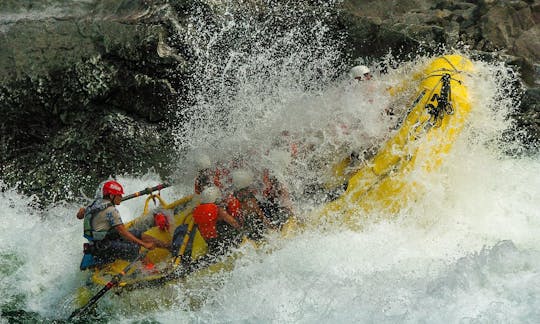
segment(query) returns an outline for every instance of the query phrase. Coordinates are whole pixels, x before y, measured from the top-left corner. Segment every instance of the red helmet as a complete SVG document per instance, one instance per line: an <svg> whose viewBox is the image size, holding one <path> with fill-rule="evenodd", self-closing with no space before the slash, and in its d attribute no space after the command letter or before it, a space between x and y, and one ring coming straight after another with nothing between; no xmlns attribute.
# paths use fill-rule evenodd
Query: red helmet
<svg viewBox="0 0 540 324"><path fill-rule="evenodd" d="M165 231L163 230L168 230L170 226L168 219L166 215L160 212L161 213L158 213L154 214L154 221L156 226L160 228L160 230Z"/></svg>
<svg viewBox="0 0 540 324"><path fill-rule="evenodd" d="M124 191L122 185L116 181L112 180L105 182L103 186L103 196L110 195L123 195Z"/></svg>

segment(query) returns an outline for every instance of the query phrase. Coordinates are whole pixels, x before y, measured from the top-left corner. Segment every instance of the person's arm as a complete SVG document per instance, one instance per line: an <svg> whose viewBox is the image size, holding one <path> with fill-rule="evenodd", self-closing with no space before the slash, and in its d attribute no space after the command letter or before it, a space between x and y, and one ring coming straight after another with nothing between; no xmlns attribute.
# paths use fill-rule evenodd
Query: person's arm
<svg viewBox="0 0 540 324"><path fill-rule="evenodd" d="M247 204L248 208L257 213L257 214L262 221L266 227L270 228L275 229L275 228L270 222L264 214L262 210L260 208L255 198L252 198L247 201Z"/></svg>
<svg viewBox="0 0 540 324"><path fill-rule="evenodd" d="M282 205L292 216L294 214L293 209L293 204L288 191L282 186L280 189L281 197L280 196Z"/></svg>
<svg viewBox="0 0 540 324"><path fill-rule="evenodd" d="M126 239L139 245L150 250L154 249L155 247L155 243L151 242L145 242L141 240L136 237L130 232L127 229L124 225L125 224L119 224L114 227L119 234Z"/></svg>
<svg viewBox="0 0 540 324"><path fill-rule="evenodd" d="M225 221L227 223L236 229L238 229L238 231L241 227L234 217L232 216L228 213L222 208L219 208L218 211L218 219Z"/></svg>
<svg viewBox="0 0 540 324"><path fill-rule="evenodd" d="M194 190L195 194L201 194L201 188L200 179L200 175L197 175L195 179L194 186Z"/></svg>
<svg viewBox="0 0 540 324"><path fill-rule="evenodd" d="M86 208L80 208L76 215L78 219L84 219L85 211L86 213Z"/></svg>

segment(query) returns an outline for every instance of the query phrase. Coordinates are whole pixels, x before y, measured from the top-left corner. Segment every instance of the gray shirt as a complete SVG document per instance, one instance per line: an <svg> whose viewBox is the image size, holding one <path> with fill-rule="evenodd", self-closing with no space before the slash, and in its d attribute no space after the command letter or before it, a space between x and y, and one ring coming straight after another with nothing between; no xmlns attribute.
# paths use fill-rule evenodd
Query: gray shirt
<svg viewBox="0 0 540 324"><path fill-rule="evenodd" d="M101 232L107 232L117 225L124 224L117 209L113 206L109 206L109 207L103 210L96 215L94 217L92 221L92 227L94 231Z"/></svg>

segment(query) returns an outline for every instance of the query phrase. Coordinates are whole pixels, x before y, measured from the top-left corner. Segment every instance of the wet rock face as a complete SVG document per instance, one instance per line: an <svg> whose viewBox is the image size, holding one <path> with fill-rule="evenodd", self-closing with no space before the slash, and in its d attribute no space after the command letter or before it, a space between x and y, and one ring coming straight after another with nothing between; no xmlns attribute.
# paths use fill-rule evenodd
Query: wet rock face
<svg viewBox="0 0 540 324"><path fill-rule="evenodd" d="M195 59L190 46L174 35L192 12L205 13L210 21L216 12L207 9L209 5L220 1L113 0L75 1L62 0L30 1L2 0L0 4L0 144L1 178L10 185L18 184L24 192L37 195L45 202L80 196L79 189L91 194L97 181L114 174L145 172L152 166L166 177L170 163L171 126L183 122L170 113L169 106L189 105L189 90L190 67ZM506 54L509 63L520 70L524 83L530 87L520 109L518 121L521 127L530 131L531 139L539 138L538 101L539 72L540 39L539 35L540 1L485 1L424 0L401 1L385 0L348 0L337 6L327 20L337 37L346 35L344 53L352 58L363 56L376 58L390 52L403 56L420 51L437 53L441 48L467 46L479 52L500 52ZM298 4L310 9L324 5L324 1L306 1ZM265 8L260 0L245 4Z"/></svg>
<svg viewBox="0 0 540 324"><path fill-rule="evenodd" d="M526 136L526 140L537 145L540 144L540 88L529 88L525 93L522 99L522 102L519 109L514 117L517 121L523 128L527 130Z"/></svg>
<svg viewBox="0 0 540 324"><path fill-rule="evenodd" d="M114 174L145 172L151 167L164 172L169 157L162 147L171 145L169 104L182 96L175 92L185 73L178 59L171 59L158 52L165 28L156 17L159 7L143 6L137 1L118 1L115 6L107 7L98 2L70 8L68 3L58 5L64 10L39 11L45 8L22 8L14 2L2 4L5 13L0 19L0 68L0 115L2 178L10 184L17 184L25 193L36 194L46 201L79 195L79 187L90 193L97 180Z"/></svg>

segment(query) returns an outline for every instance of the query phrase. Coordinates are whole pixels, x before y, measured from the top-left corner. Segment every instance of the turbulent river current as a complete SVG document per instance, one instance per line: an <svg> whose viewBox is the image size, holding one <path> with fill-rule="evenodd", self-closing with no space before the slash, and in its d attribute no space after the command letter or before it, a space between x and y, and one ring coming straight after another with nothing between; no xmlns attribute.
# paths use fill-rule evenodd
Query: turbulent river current
<svg viewBox="0 0 540 324"><path fill-rule="evenodd" d="M342 226L313 228L290 238L271 235L267 246L261 250L246 248L233 270L190 279L160 287L107 295L98 304L96 321L131 323L351 323L455 322L466 323L537 322L540 318L540 156L522 155L519 145L501 134L516 134L508 115L518 104L516 96L507 89L517 76L501 63L474 61L476 72L467 79L471 87L472 115L440 169L427 176L418 175L426 193L395 215L369 215L359 218L362 230L354 231ZM203 25L195 14L187 30L178 31L177 37L191 43L201 63L193 68L196 74L192 104L173 110L186 122L175 130L176 148L182 157L171 188L161 191L167 202L191 193L197 155L208 154L215 162L241 156L247 166L270 168L290 189L298 216L306 222L326 198L310 190L327 177L328 167L336 157L379 147L392 133L398 119L383 114L386 108L399 105L385 89L396 85L428 59L421 54L399 65L391 54L378 61L357 61L371 66L375 78L370 85L352 82L347 74L349 66L338 50L347 44L330 39L324 24L285 7L264 19L251 19L249 11L231 5L222 11L222 20L212 26ZM78 270L83 243L82 223L74 217L79 206L72 203L58 203L43 209L38 208L33 197L23 196L2 183L0 206L0 322L64 321L74 309L77 290L88 276ZM127 192L134 192L163 181L150 170L145 177L120 176ZM125 221L141 214L143 199L125 202L119 208ZM277 17L298 22L285 29ZM292 155L290 142L299 143L299 151ZM299 22L310 21L310 29Z"/></svg>

